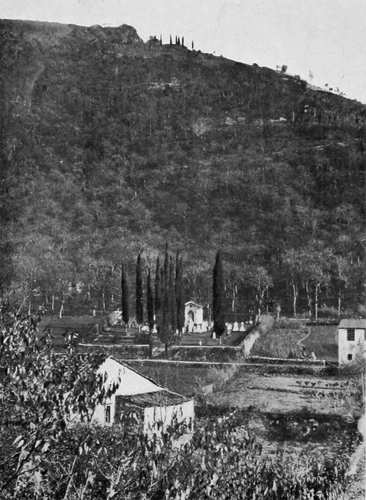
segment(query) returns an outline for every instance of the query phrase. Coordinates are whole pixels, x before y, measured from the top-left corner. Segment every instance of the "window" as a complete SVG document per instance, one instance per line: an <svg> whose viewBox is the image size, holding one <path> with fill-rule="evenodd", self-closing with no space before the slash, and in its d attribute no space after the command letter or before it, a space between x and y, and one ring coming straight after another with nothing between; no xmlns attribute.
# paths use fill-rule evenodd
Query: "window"
<svg viewBox="0 0 366 500"><path fill-rule="evenodd" d="M106 406L105 407L105 423L110 423L111 421L111 407L112 406L108 405Z"/></svg>
<svg viewBox="0 0 366 500"><path fill-rule="evenodd" d="M348 354L347 357L348 360L351 361L353 356L351 355L353 354Z"/></svg>
<svg viewBox="0 0 366 500"><path fill-rule="evenodd" d="M354 341L355 339L355 329L353 328L348 328L347 331L347 340L350 341Z"/></svg>

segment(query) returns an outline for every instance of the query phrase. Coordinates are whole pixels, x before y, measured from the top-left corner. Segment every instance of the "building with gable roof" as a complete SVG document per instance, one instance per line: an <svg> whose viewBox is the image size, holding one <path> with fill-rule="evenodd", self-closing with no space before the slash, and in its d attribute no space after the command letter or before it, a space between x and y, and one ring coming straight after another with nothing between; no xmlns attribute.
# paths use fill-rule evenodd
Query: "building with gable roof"
<svg viewBox="0 0 366 500"><path fill-rule="evenodd" d="M97 405L92 418L93 423L108 426L121 423L126 416L133 414L138 420L144 433L151 434L164 430L175 422L186 425L188 433L193 430L194 412L194 400L160 386L151 379L141 374L123 362L110 356L102 364L97 371L105 377L106 388L114 385L118 387L113 395L102 404Z"/></svg>
<svg viewBox="0 0 366 500"><path fill-rule="evenodd" d="M361 355L366 356L366 319L342 319L338 326L338 360L339 364L344 364L352 362L357 355Z"/></svg>

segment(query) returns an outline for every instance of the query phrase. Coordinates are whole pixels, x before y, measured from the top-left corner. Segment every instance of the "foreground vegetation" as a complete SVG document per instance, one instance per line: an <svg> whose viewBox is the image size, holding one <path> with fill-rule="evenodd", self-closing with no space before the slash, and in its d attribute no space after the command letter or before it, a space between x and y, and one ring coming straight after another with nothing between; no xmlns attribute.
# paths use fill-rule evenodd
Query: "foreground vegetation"
<svg viewBox="0 0 366 500"><path fill-rule="evenodd" d="M241 413L233 411L222 415L203 416L198 419L192 438L178 449L177 439L185 429L173 426L159 439L148 439L141 432L132 414L127 414L123 426L111 429L85 425L69 428L66 424L71 413L78 411L88 423L96 403L106 397L102 381L95 376L95 368L101 360L94 357L77 355L70 350L68 354L54 356L46 338L41 337L32 318L20 317L2 306L1 315L1 339L0 360L2 372L0 381L1 413L0 489L1 498L76 499L114 498L118 499L163 498L223 498L278 499L291 498L337 499L348 483L346 473L350 454L357 440L355 433L338 451L336 458L313 456L300 453L296 458L285 453L268 456L253 433L247 430Z"/></svg>

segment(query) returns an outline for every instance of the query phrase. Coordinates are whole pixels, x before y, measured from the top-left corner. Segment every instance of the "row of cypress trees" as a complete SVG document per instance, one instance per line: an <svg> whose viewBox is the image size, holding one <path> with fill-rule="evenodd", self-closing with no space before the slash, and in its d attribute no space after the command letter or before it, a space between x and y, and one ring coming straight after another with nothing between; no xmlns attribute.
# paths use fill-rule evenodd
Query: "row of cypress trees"
<svg viewBox="0 0 366 500"><path fill-rule="evenodd" d="M147 322L151 331L156 323L159 338L167 347L177 331L181 332L184 326L184 295L183 272L183 260L178 251L175 258L169 254L168 245L166 245L163 260L158 256L156 260L154 288L152 282L151 269L147 268L146 285L146 308ZM215 334L219 337L225 332L224 292L225 288L222 256L219 250L216 255L213 271L213 297L212 308ZM142 255L139 251L136 262L136 302L135 306L136 320L139 325L143 325L144 319L143 267ZM122 297L121 295L122 318L126 325L129 320L129 296L128 283L125 264L122 262L121 285Z"/></svg>
<svg viewBox="0 0 366 500"><path fill-rule="evenodd" d="M175 258L169 253L167 244L162 260L159 255L156 260L155 273L155 282L153 287L152 273L150 268L147 269L145 286L146 294L144 292L144 274L142 253L139 252L136 262L136 293L135 312L137 324L142 325L144 322L144 296L146 295L146 319L151 331L156 323L158 334L161 340L167 344L176 331L181 332L184 326L184 309L183 260L178 251ZM121 296L122 318L126 325L129 321L129 293L128 282L125 263L122 263L121 282Z"/></svg>

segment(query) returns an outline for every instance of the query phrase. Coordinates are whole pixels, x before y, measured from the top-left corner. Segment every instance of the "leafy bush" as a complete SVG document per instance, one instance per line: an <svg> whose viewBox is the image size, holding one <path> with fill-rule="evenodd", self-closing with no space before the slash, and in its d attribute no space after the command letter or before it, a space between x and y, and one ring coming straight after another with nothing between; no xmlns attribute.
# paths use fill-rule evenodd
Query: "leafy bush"
<svg viewBox="0 0 366 500"><path fill-rule="evenodd" d="M330 306L323 305L319 308L318 313L319 318L338 318L339 316L337 308Z"/></svg>
<svg viewBox="0 0 366 500"><path fill-rule="evenodd" d="M139 333L137 333L134 338L134 343L138 345L148 345L151 341L151 335L147 333L141 332Z"/></svg>
<svg viewBox="0 0 366 500"><path fill-rule="evenodd" d="M223 347L204 346L186 347L182 346L176 347L177 346L170 348L170 357L175 360L203 361L222 362L226 362L235 361L241 358L241 351L231 346Z"/></svg>
<svg viewBox="0 0 366 500"><path fill-rule="evenodd" d="M276 320L274 324L274 328L285 329L283 328L294 329L299 329L303 327L306 321L298 319L294 318L295 319L287 318L281 318L277 320Z"/></svg>
<svg viewBox="0 0 366 500"><path fill-rule="evenodd" d="M206 377L208 383L213 383L216 390L223 388L226 383L233 377L238 370L238 365L230 365L232 366L227 366L223 368L210 367Z"/></svg>
<svg viewBox="0 0 366 500"><path fill-rule="evenodd" d="M259 324L258 328L261 334L264 334L270 331L272 328L274 324L274 320L273 316L269 315L262 315L259 320Z"/></svg>

